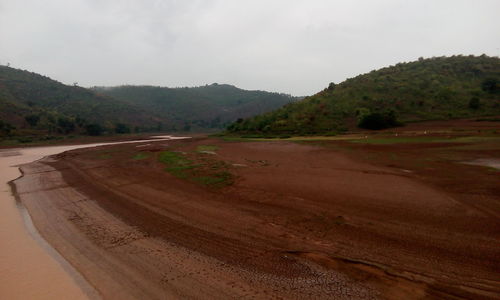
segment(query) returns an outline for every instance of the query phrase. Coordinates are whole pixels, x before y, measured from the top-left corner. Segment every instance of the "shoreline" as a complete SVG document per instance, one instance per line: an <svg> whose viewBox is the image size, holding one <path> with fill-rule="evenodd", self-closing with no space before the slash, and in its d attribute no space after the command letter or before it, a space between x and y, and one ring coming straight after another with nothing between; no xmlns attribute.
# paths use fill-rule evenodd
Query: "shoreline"
<svg viewBox="0 0 500 300"><path fill-rule="evenodd" d="M14 182L23 176L22 167L18 167L21 173L21 176L8 182L8 183L12 190L12 194L16 201L16 205L22 218L27 231L34 240L58 263L80 288L89 299L102 299L95 289L82 275L78 270L74 268L68 260L42 236L35 225L27 207L25 207L17 193L16 185Z"/></svg>
<svg viewBox="0 0 500 300"><path fill-rule="evenodd" d="M19 178L23 175L18 165L26 162L16 153L8 153L0 151L0 162L0 179L3 183L4 189L0 193L0 206L2 213L0 235L1 239L8 242L3 243L0 255L0 265L2 269L2 279L0 283L0 293L4 297L11 299L51 299L69 297L73 299L89 299L90 290L85 291L81 288L85 285L79 284L76 276L69 276L67 267L62 260L56 258L56 253L49 251L50 245L45 244L42 237L37 238L35 228L30 226L31 217L22 204L16 198L12 189L13 181Z"/></svg>
<svg viewBox="0 0 500 300"><path fill-rule="evenodd" d="M49 243L35 225L36 221L29 210L20 199L15 187L15 182L21 180L24 175L21 168L32 163L36 163L52 155L73 149L113 144L113 142L106 143L75 145L57 145L42 147L34 147L7 149L0 149L0 178L4 185L4 189L0 194L1 201L0 206L3 216L0 222L0 237L7 241L0 254L0 265L3 271L4 277L0 286L0 294L11 299L52 299L56 298L91 299L101 298L84 277L80 276L79 272L61 252ZM119 142L125 144L173 139L169 136L163 136L155 139L130 140Z"/></svg>

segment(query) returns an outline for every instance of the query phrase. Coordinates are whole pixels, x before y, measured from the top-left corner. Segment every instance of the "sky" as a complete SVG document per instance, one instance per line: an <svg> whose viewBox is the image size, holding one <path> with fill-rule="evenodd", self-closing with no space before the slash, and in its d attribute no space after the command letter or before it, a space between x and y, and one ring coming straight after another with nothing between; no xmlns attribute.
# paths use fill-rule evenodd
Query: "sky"
<svg viewBox="0 0 500 300"><path fill-rule="evenodd" d="M351 77L400 62L412 61L422 57L464 54L500 56L500 0L223 0L37 0L0 0L0 64L36 72L67 84L77 83L81 86L106 86L127 84L178 87L222 83L232 84L245 89L281 92L299 96L311 95L323 89L331 82L338 83Z"/></svg>

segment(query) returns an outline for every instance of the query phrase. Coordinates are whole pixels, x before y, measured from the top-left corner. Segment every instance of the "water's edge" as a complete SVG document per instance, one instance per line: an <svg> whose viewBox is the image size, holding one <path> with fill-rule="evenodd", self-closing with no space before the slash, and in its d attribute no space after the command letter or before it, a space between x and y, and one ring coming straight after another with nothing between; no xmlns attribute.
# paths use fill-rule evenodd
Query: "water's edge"
<svg viewBox="0 0 500 300"><path fill-rule="evenodd" d="M157 136L142 140L133 140L117 142L92 143L88 144L55 146L47 146L28 148L21 148L9 149L6 151L20 151L15 156L21 159L15 160L11 164L7 161L2 162L1 166L15 170L18 175L10 176L1 181L6 184L2 200L12 201L11 209L10 213L18 216L19 224L23 230L24 234L20 232L18 233L33 241L35 245L40 246L41 251L50 257L67 277L68 282L72 283L75 292L79 290L80 296L74 295L79 299L83 298L90 299L102 299L102 295L99 292L71 262L64 257L62 252L59 251L46 240L36 226L33 220L28 207L23 204L22 197L18 194L19 183L15 182L24 176L23 167L37 162L42 164L44 160L59 154L78 149L87 148L91 148L110 145L172 140L188 138L188 137ZM17 280L13 279L11 283L5 283L5 286L0 285L0 291L5 288L7 292L16 297L25 297L23 295L29 297L23 299L54 299L54 295L61 296L59 289L52 286L58 286L58 281L50 280L50 276L43 280L39 280L45 276L44 262L37 268L37 275L32 277L28 261L27 267L24 265L22 273L16 273L16 275L22 274L28 277L26 283L22 277ZM30 286L33 282L38 282L45 287L41 290L46 296L37 293L37 289L28 289L30 292L25 293L26 286ZM29 248L22 248L20 252L12 257L11 260L23 259L23 255L29 255L28 258L32 259ZM14 268L18 268L15 263L8 263L7 265ZM63 299L67 296L71 297L73 296L62 293ZM5 225L11 226L9 218ZM17 249L9 249L8 251L17 251ZM8 209L1 213L9 213ZM26 238L21 237L21 242ZM19 243L16 239L15 246ZM49 151L45 151L49 148L53 148ZM31 283L31 278L35 279Z"/></svg>
<svg viewBox="0 0 500 300"><path fill-rule="evenodd" d="M99 293L80 272L53 247L44 238L40 233L34 224L28 209L23 204L17 191L17 187L15 181L23 177L24 173L21 166L17 167L22 175L8 182L11 189L12 196L15 200L16 206L23 220L26 229L34 240L56 261L71 278L75 283L89 299L102 299ZM51 155L27 164L38 162L53 155Z"/></svg>

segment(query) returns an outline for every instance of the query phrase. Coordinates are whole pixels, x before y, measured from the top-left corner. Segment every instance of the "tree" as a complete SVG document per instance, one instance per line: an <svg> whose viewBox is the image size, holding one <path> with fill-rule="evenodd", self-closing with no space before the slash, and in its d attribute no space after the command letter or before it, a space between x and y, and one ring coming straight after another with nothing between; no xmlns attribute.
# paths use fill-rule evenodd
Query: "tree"
<svg viewBox="0 0 500 300"><path fill-rule="evenodd" d="M330 91L333 91L335 89L336 85L334 82L331 82L328 87L327 89Z"/></svg>
<svg viewBox="0 0 500 300"><path fill-rule="evenodd" d="M470 108L475 110L479 108L480 106L480 99L477 97L472 97L470 100L468 105L469 107Z"/></svg>
<svg viewBox="0 0 500 300"><path fill-rule="evenodd" d="M25 116L25 120L27 121L30 126L31 127L35 127L38 123L40 119L40 116L38 115L33 114Z"/></svg>
<svg viewBox="0 0 500 300"><path fill-rule="evenodd" d="M130 127L127 125L123 123L117 123L115 127L115 133L119 134L123 134L130 133L131 131Z"/></svg>
<svg viewBox="0 0 500 300"><path fill-rule="evenodd" d="M481 85L483 90L486 92L491 93L495 93L497 90L498 89L497 84L497 79L495 78L488 78L484 80Z"/></svg>
<svg viewBox="0 0 500 300"><path fill-rule="evenodd" d="M384 112L376 112L367 114L360 118L358 125L361 128L376 130L399 126L402 124L397 120L397 116L395 110L389 110Z"/></svg>
<svg viewBox="0 0 500 300"><path fill-rule="evenodd" d="M102 126L98 124L92 123L94 124L89 124L85 126L85 129L88 135L94 136L98 136L102 134L104 130Z"/></svg>
<svg viewBox="0 0 500 300"><path fill-rule="evenodd" d="M0 135L10 135L11 131L15 129L16 129L16 127L7 122L0 120Z"/></svg>
<svg viewBox="0 0 500 300"><path fill-rule="evenodd" d="M71 118L65 117L59 117L57 121L57 123L61 132L65 134L72 132L75 130L75 123Z"/></svg>

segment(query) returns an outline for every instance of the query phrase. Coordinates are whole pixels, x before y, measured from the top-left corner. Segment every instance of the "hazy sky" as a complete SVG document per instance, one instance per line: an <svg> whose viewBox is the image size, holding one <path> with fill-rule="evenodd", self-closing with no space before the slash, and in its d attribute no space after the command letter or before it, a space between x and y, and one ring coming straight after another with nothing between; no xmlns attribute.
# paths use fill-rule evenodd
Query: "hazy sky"
<svg viewBox="0 0 500 300"><path fill-rule="evenodd" d="M426 57L457 54L483 54L500 57L500 0L379 0L196 0L119 0L0 0L0 63L40 73L68 84L78 82L80 86L135 84L147 84L173 87L202 85L215 82L232 84L245 89L258 89L302 95L313 94L327 86L330 81L340 82L347 78L398 62L415 60L421 56Z"/></svg>

